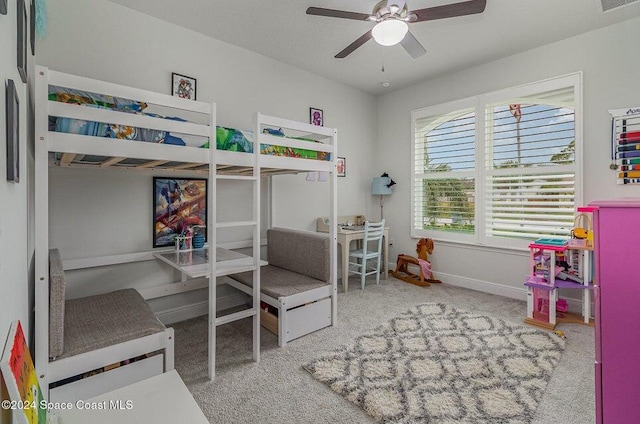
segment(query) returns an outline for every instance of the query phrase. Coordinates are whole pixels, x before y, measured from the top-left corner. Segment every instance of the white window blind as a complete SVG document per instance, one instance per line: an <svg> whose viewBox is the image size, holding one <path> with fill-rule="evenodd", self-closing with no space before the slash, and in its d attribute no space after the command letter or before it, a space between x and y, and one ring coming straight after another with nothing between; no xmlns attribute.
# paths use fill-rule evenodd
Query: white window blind
<svg viewBox="0 0 640 424"><path fill-rule="evenodd" d="M500 91L452 103L414 111L412 117L414 139L413 146L412 236L417 237L432 237L443 240L468 242L499 247L526 247L528 242L541 237L568 237L573 224L575 208L580 199L580 90L580 75L570 76Z"/></svg>
<svg viewBox="0 0 640 424"><path fill-rule="evenodd" d="M533 239L540 237L567 237L573 222L575 203L575 119L573 86L487 105L485 113L486 146L485 153L486 224L486 237L511 237Z"/></svg>
<svg viewBox="0 0 640 424"><path fill-rule="evenodd" d="M475 233L476 151L476 118L475 107L468 106L442 113L427 111L414 119L414 145L413 218L414 226L422 230L452 233L451 237L464 241Z"/></svg>

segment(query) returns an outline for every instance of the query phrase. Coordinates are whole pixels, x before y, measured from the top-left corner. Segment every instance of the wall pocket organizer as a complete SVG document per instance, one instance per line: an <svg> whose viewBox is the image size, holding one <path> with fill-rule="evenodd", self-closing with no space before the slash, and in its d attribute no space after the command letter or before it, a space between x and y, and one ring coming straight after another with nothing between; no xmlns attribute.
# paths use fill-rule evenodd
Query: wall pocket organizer
<svg viewBox="0 0 640 424"><path fill-rule="evenodd" d="M617 184L640 184L640 107L633 107L635 108L609 110L611 117L611 169L617 171Z"/></svg>

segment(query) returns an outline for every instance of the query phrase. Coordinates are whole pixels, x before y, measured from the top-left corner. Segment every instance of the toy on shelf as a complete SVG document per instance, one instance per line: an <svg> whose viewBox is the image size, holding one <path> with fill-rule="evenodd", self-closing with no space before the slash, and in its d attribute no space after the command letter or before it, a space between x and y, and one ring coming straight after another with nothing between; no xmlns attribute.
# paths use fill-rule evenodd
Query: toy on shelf
<svg viewBox="0 0 640 424"><path fill-rule="evenodd" d="M574 227L571 232L572 237L569 241L569 246L576 247L593 248L594 237L593 230L592 221L589 214L593 212L592 208L584 207L578 209L579 214L575 216Z"/></svg>
<svg viewBox="0 0 640 424"><path fill-rule="evenodd" d="M539 239L529 245L530 251L530 262L529 273L526 278L525 286L527 286L527 314L526 323L553 330L558 321L590 323L590 302L589 291L592 287L589 260L589 255L591 251L586 248L571 247L565 239ZM576 316L568 312L568 302L564 299L558 299L559 289L581 289L583 293L583 309L582 317Z"/></svg>

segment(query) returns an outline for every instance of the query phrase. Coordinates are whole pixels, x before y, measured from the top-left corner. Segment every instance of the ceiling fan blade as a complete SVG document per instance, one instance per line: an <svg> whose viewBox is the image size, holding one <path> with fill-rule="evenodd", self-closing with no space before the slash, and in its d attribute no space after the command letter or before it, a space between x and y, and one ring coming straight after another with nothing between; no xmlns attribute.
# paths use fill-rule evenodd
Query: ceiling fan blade
<svg viewBox="0 0 640 424"><path fill-rule="evenodd" d="M469 0L467 1L417 10L412 11L418 18L413 22L420 22L447 18L468 15L481 13L485 10L486 4L486 0Z"/></svg>
<svg viewBox="0 0 640 424"><path fill-rule="evenodd" d="M344 49L342 51L335 55L335 58L344 58L350 54L365 43L372 38L372 31L370 30L364 34Z"/></svg>
<svg viewBox="0 0 640 424"><path fill-rule="evenodd" d="M311 15L340 18L359 20L367 21L370 15L368 14L330 9L321 8L315 7L309 7L306 12L306 14Z"/></svg>
<svg viewBox="0 0 640 424"><path fill-rule="evenodd" d="M425 54L426 51L419 41L415 37L409 30L404 38L400 43L405 50L411 55L411 57L415 59Z"/></svg>

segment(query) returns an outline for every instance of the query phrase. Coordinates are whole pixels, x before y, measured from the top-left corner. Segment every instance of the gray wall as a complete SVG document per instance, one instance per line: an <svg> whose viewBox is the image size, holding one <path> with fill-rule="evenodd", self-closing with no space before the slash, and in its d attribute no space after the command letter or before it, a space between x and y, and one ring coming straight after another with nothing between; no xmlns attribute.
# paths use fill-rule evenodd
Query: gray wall
<svg viewBox="0 0 640 424"><path fill-rule="evenodd" d="M386 168L398 184L386 202L385 215L389 222L396 242L391 254L414 251L416 240L410 238L410 182L411 110L580 71L583 71L584 139L584 183L583 195L585 204L595 199L640 196L640 186L616 186L615 172L608 169L610 162L609 109L639 106L640 81L638 74L640 59L637 54L637 42L640 38L640 20L638 18L468 69L393 92L377 98L377 114L383 125L379 125L376 150L379 166ZM435 241L437 246L431 258L435 272L445 281L481 290L517 297L524 297L523 281L528 268L528 252L509 251ZM406 159L390 161L386 157L402 157Z"/></svg>
<svg viewBox="0 0 640 424"><path fill-rule="evenodd" d="M27 274L28 270L27 257L29 257L27 231L29 174L27 170L27 128L28 98L27 85L22 82L16 67L16 41L17 37L16 0L8 0L8 15L0 15L0 58L0 73L1 77L0 98L0 138L3 142L0 151L0 199L0 270L0 298L2 302L0 309L0 339L3 343L12 320L21 319L23 326L28 330L30 321L27 311ZM6 111L5 84L8 79L12 79L16 85L19 100L20 136L19 152L20 183L11 183L6 181ZM33 59L29 51L29 60ZM6 303L4 299L13 299Z"/></svg>
<svg viewBox="0 0 640 424"><path fill-rule="evenodd" d="M29 338L31 322L29 311L29 271L33 250L32 235L28 230L28 222L31 211L29 207L29 187L33 184L30 172L32 162L27 159L33 150L28 148L27 137L27 123L30 118L27 84L22 83L16 67L17 20L16 16L17 0L8 0L8 15L0 15L0 138L2 141L0 151L0 215L0 347L4 345L11 322L15 320L20 320ZM20 140L19 151L20 183L11 183L6 181L6 110L5 85L7 79L12 79L17 86L17 91L20 104L19 112L20 120ZM8 410L0 409L0 423L9 422ZM27 59L32 62L33 58L29 50Z"/></svg>
<svg viewBox="0 0 640 424"><path fill-rule="evenodd" d="M198 78L198 99L217 102L219 124L250 129L252 113L256 111L306 122L310 105L325 111L325 125L339 129L339 155L347 158L347 177L339 179L339 215L362 213L375 220L379 215L378 202L369 195L370 178L386 169L398 183L392 196L385 200L385 211L395 243L390 258L401 252L412 253L416 242L409 237L409 170L410 110L577 71L584 71L585 201L620 196L639 196L640 187L616 187L614 177L608 169L608 109L638 105L637 56L633 53L640 31L637 19L409 87L376 98L340 84L102 0L87 2L61 0L48 3L49 29L47 37L38 43L38 63L62 71L160 92L168 92L171 71ZM67 259L146 250L150 247L150 188L152 174L51 170L51 244L59 246ZM5 201L0 203L0 338L5 336L10 321L17 318L29 322L29 281L33 235L29 233L32 169L19 184L0 182L0 194ZM523 296L522 280L527 268L526 253L439 243L432 258L436 272L448 282L516 297ZM273 178L274 224L313 230L315 216L326 215L328 184L304 181L304 175ZM126 285L152 285L177 277L153 262L140 266L125 266L121 271L97 270L92 273L75 273L70 294L83 295ZM0 18L0 42L0 70L4 79L20 80L15 67L15 0L9 0L9 14ZM229 215L245 207L243 192L224 186L218 212ZM26 170L33 165L25 127L21 127L21 170ZM177 306L174 301L156 303L157 311ZM26 99L29 93L22 84L19 98ZM192 298L181 299L185 304L200 299L197 292ZM21 102L21 115L27 116L26 101ZM0 119L0 134L4 134L4 119ZM0 163L4 163L4 150L0 148Z"/></svg>
<svg viewBox="0 0 640 424"><path fill-rule="evenodd" d="M49 32L39 44L37 63L56 70L160 92L169 92L171 71L197 78L197 100L217 102L217 124L251 130L254 111L308 123L310 106L323 109L325 126L338 128L338 154L348 158L348 177L339 179L339 214L368 214L373 200L367 191L375 156L375 99L370 95L254 53L210 38L103 0L80 2L76 0L49 2ZM131 172L93 172L69 169L50 169L50 245L59 247L64 258L68 259L151 250L151 174L142 175ZM273 177L274 225L315 230L315 217L329 215L329 183L307 182L304 174ZM171 280L175 275L157 270L161 265L145 264L142 268L122 267L121 271L96 271L93 279L84 273L72 273L69 294L74 297L126 285L147 286ZM251 210L250 191L219 182L218 210L220 221ZM172 306L163 301L153 303L156 311ZM243 235L223 234L222 241L238 238L248 238Z"/></svg>

